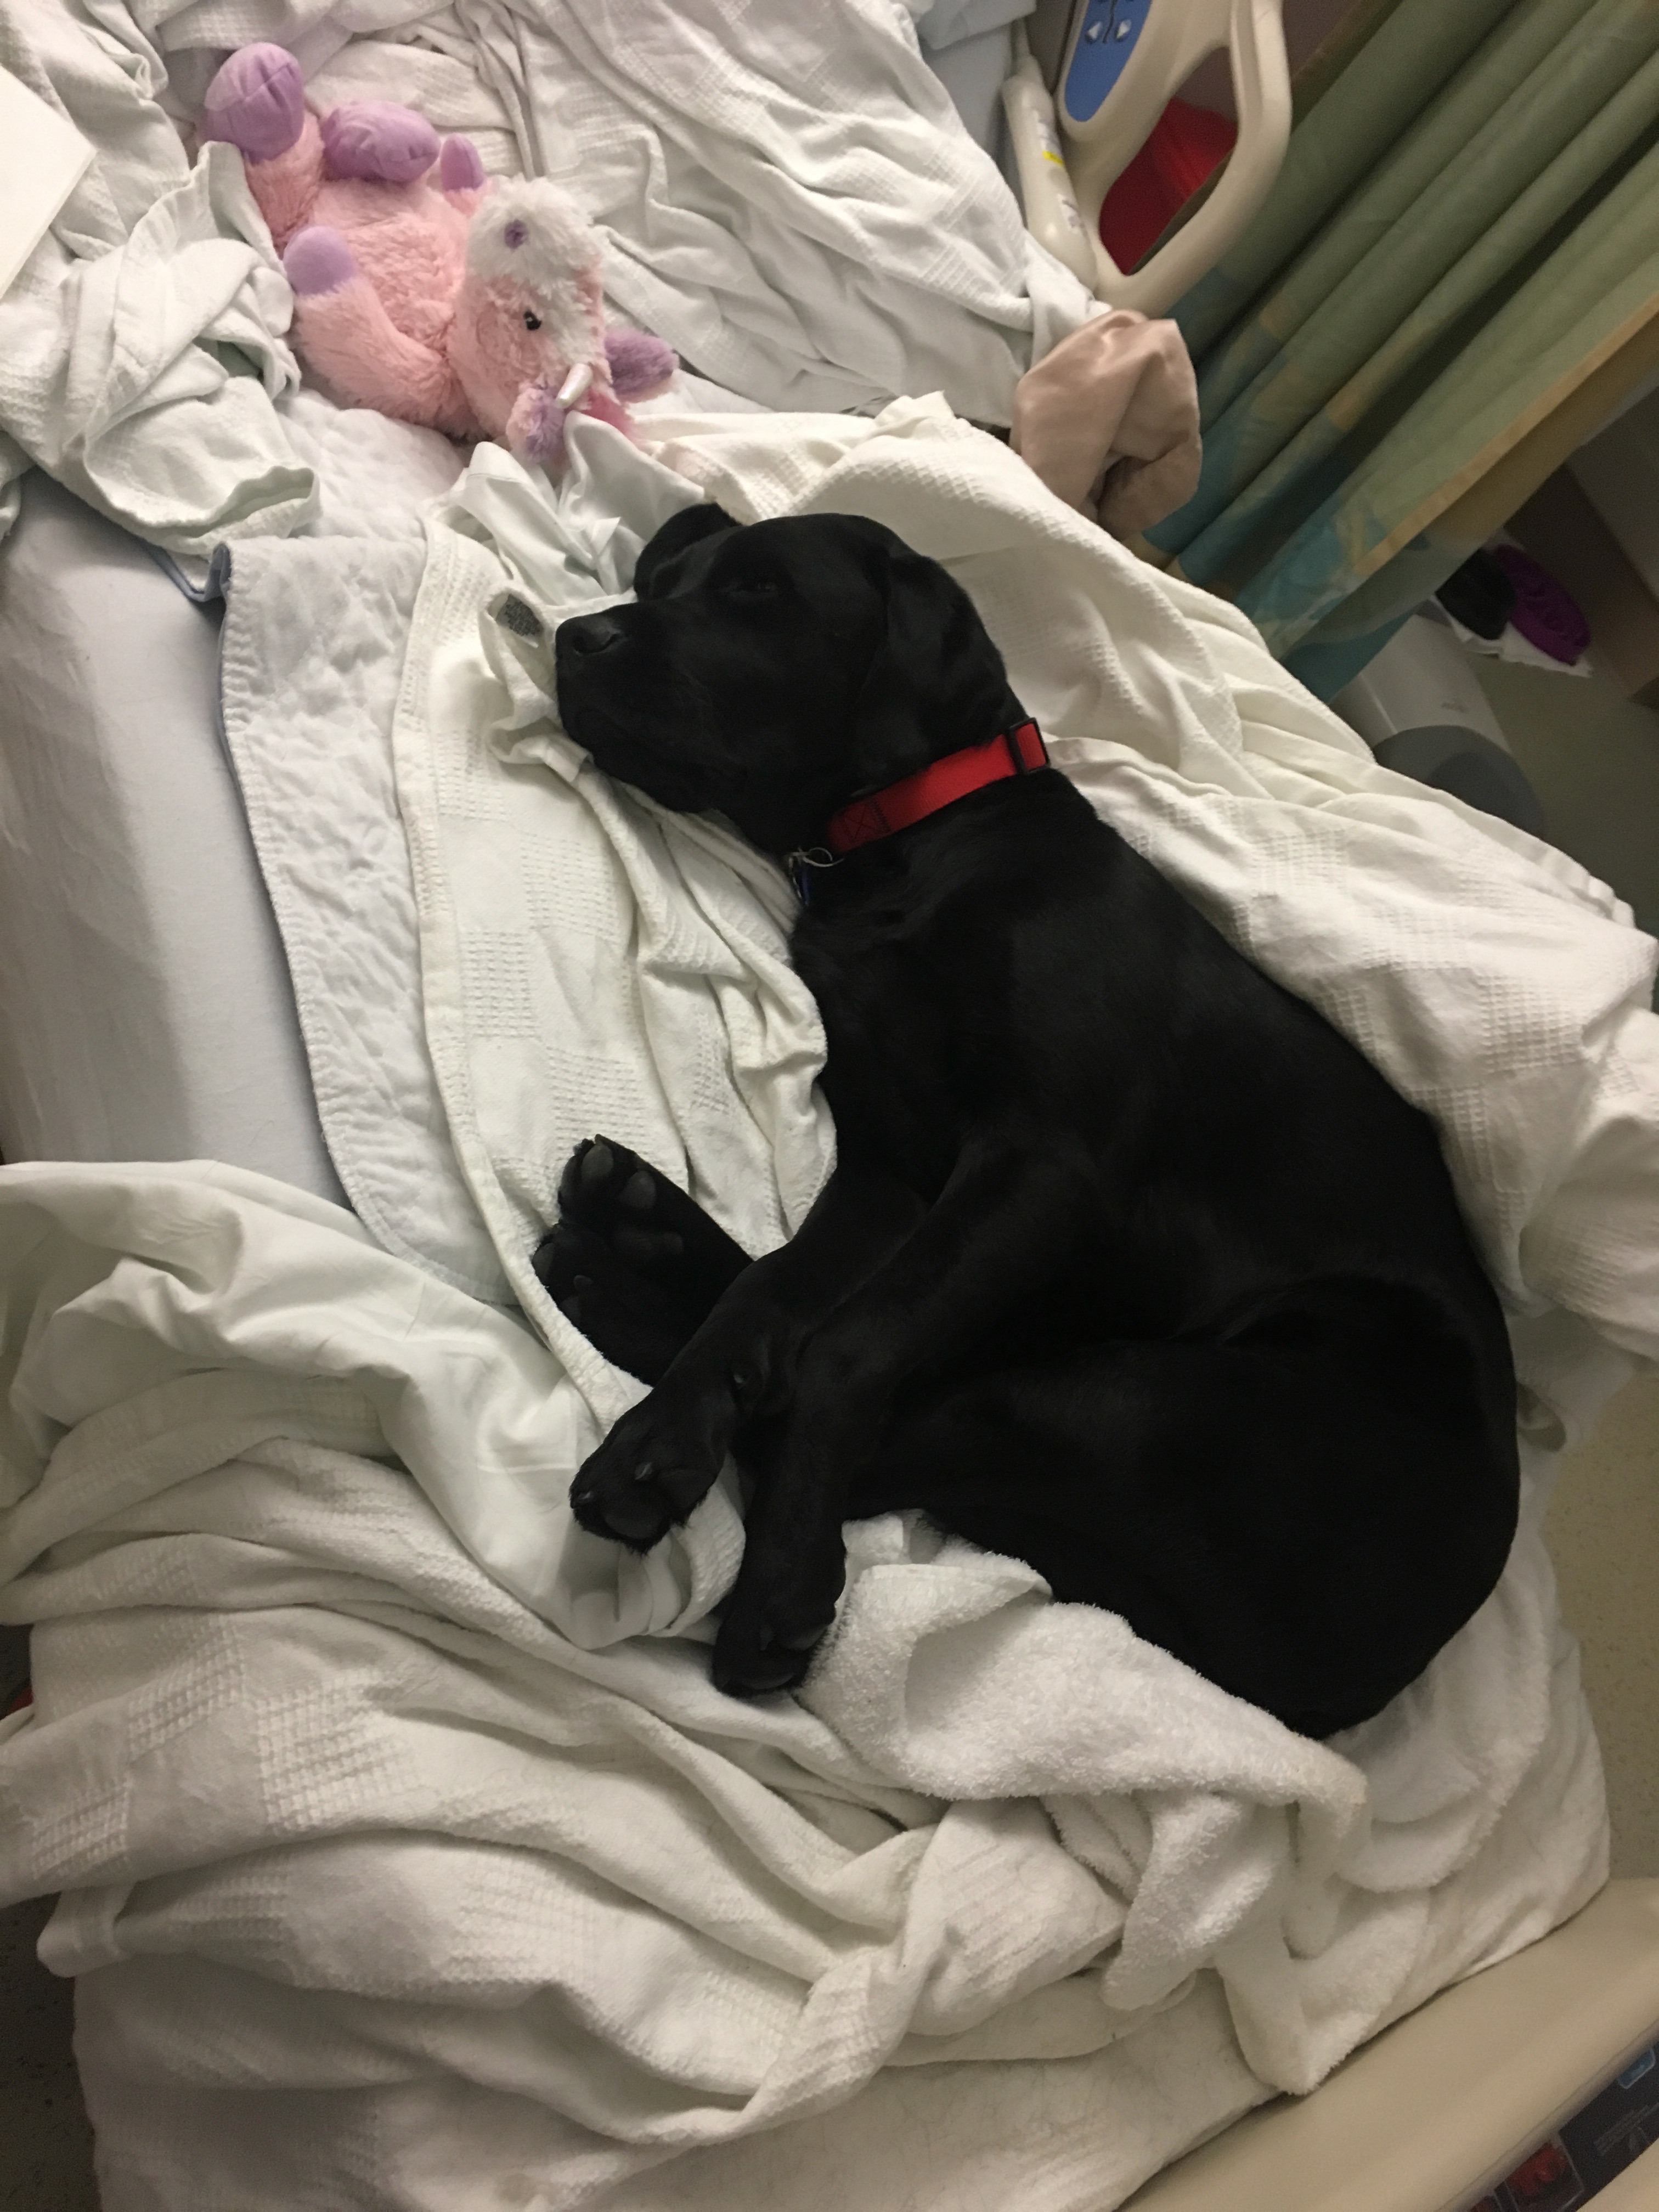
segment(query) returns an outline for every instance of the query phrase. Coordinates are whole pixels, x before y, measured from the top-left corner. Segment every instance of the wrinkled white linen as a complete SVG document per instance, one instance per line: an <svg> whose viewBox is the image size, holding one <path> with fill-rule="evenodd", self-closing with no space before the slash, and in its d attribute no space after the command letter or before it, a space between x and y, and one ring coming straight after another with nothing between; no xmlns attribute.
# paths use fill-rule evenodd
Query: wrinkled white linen
<svg viewBox="0 0 1659 2212"><path fill-rule="evenodd" d="M1521 1539L1501 1589L1404 1700L1336 1747L1299 1740L1088 1609L1048 1604L1030 1572L888 1518L855 1530L849 1600L805 1698L738 1705L713 1691L701 1639L736 1554L698 1526L642 1563L572 1527L564 1486L598 1426L583 1397L526 1328L376 1248L349 1215L301 1193L234 1170L38 1165L0 1170L3 1495L0 1618L37 1620L35 1714L0 1741L0 1898L63 1887L45 1955L82 1980L82 2050L109 2212L148 2203L329 2203L441 2206L456 2175L487 2176L507 2126L546 2204L571 2207L665 2156L828 2111L888 2068L984 2067L984 2112L1013 2121L1033 2063L1083 2058L1120 2132L1102 2144L1080 2112L1032 2148L1032 2207L1105 2204L1272 2083L1304 2087L1356 2040L1448 1979L1546 1930L1605 1875L1601 1774L1539 1534L1535 1461ZM1182 2065L1139 2110L1127 2087L1170 2057L1172 2031Z"/></svg>
<svg viewBox="0 0 1659 2212"><path fill-rule="evenodd" d="M149 91L144 60L77 21L61 0L5 0L0 6L0 61L75 124L99 155L0 304L0 477L11 480L34 462L106 514L173 554L197 558L249 530L283 532L305 522L315 509L315 481L291 450L271 400L298 383L298 367L286 341L292 298L234 153L215 147L192 172L176 132Z"/></svg>
<svg viewBox="0 0 1659 2212"><path fill-rule="evenodd" d="M739 2142L758 2126L804 2129L834 2177L854 2171L861 2114L927 2107L1014 2127L1031 2066L1085 2063L1105 2109L1134 2111L1125 2084L1181 2039L1187 2068L1105 2147L1068 2121L1017 2184L1043 2212L1107 2203L1267 2085L1304 2089L1384 2021L1564 1917L1606 1873L1601 1770L1538 1528L1553 1449L1655 1341L1651 947L1583 872L1521 836L1378 769L1229 609L1137 563L935 401L856 418L653 416L650 452L584 423L557 493L486 447L434 521L392 725L430 1051L451 1142L502 1269L546 1339L442 1280L374 1247L349 1216L228 1171L10 1170L0 1182L12 1267L8 1617L42 1616L40 1717L0 1749L21 1817L0 1853L10 1889L66 1886L52 1956L85 1981L89 2083L113 2166L167 2200L188 2157L238 2203L260 2203L252 2168L337 2177L373 2156L374 2203L434 2206L510 2138L552 2204L673 2203L678 2148L708 2182L783 2170ZM854 1528L839 1623L799 1698L736 1707L710 1689L702 1646L742 1539L726 1485L644 1562L574 1529L566 1486L603 1425L634 1393L548 1305L526 1265L569 1143L607 1123L695 1188L757 1249L785 1233L828 1164L815 1013L782 958L782 879L725 833L610 786L560 732L545 691L547 626L623 592L644 537L699 492L746 518L799 507L872 513L948 562L975 597L1061 762L1107 814L1266 966L1325 1007L1438 1121L1473 1227L1515 1313L1527 1486L1520 1535L1494 1597L1384 1715L1324 1747L1297 1739L1090 1609L1051 1605L1031 1573L894 1517ZM222 2096L250 2080L266 2085L252 2125L228 2127ZM931 2061L975 2072L949 2099ZM908 2179L893 2204L945 2203Z"/></svg>
<svg viewBox="0 0 1659 2212"><path fill-rule="evenodd" d="M939 386L966 415L1006 422L1018 374L1095 307L1086 291L1028 238L1012 195L921 57L913 25L890 0L854 0L830 12L743 8L732 1L464 0L440 9L390 0L0 0L0 61L76 123L100 155L0 308L0 533L15 514L7 485L33 461L123 526L194 567L221 541L304 530L317 513L318 482L270 403L299 379L287 340L292 296L233 149L210 144L192 171L179 137L225 49L270 37L295 51L319 100L386 97L422 106L442 130L472 133L491 171L549 174L570 186L608 243L607 290L623 315L663 335L701 371L763 404L850 409Z"/></svg>

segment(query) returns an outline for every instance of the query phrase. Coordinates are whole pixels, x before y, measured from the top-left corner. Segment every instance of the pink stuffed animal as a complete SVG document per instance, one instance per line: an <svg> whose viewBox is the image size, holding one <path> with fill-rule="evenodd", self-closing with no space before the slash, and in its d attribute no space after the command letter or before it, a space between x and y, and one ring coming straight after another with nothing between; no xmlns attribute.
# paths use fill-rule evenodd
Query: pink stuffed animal
<svg viewBox="0 0 1659 2212"><path fill-rule="evenodd" d="M343 397L459 437L503 436L519 459L550 467L562 460L566 416L576 409L629 429L626 402L663 388L678 364L671 349L652 336L604 328L599 235L568 197L544 179L489 185L475 147L462 137L444 140L415 112L383 102L351 103L319 118L307 109L299 64L282 47L259 43L232 54L209 86L200 136L235 143L295 295L295 333L304 358Z"/></svg>

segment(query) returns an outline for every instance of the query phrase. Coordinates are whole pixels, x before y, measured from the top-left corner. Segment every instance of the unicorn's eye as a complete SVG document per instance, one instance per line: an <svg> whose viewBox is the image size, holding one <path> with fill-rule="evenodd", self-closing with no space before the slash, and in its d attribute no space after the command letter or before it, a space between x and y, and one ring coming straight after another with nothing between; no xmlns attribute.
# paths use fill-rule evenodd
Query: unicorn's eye
<svg viewBox="0 0 1659 2212"><path fill-rule="evenodd" d="M523 315L524 325L527 331L534 332L542 327L542 319L532 311L526 309Z"/></svg>

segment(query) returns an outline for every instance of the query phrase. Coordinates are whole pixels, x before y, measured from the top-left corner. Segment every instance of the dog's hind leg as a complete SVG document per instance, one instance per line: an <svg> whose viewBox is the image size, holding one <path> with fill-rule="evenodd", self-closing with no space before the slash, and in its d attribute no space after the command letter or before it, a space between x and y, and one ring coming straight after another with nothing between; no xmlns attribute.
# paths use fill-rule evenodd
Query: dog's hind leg
<svg viewBox="0 0 1659 2212"><path fill-rule="evenodd" d="M579 1144L562 1173L558 1195L559 1219L532 1254L532 1267L557 1305L608 1361L653 1384L703 1322L723 1291L749 1264L749 1255L684 1191L626 1146L603 1137Z"/></svg>
<svg viewBox="0 0 1659 2212"><path fill-rule="evenodd" d="M1322 1737L1370 1717L1410 1682L1492 1591L1507 1556L1517 1507L1513 1428L1499 1436L1478 1407L1455 1348L1419 1342L1414 1358L1346 1332L1299 1347L1183 1341L1116 1342L913 1391L900 1406L850 1499L854 1515L921 1505L940 1527L1036 1567L1059 1600L1089 1603L1123 1616L1139 1635L1304 1733Z"/></svg>

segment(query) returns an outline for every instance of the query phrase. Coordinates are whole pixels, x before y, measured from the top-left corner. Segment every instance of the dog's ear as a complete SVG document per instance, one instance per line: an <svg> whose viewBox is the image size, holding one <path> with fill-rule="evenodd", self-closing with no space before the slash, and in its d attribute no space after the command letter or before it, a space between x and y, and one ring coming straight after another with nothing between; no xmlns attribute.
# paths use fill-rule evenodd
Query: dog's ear
<svg viewBox="0 0 1659 2212"><path fill-rule="evenodd" d="M665 572L667 565L705 539L741 526L722 508L711 501L690 506L669 519L654 534L639 556L633 586L637 598L648 598L666 581Z"/></svg>
<svg viewBox="0 0 1659 2212"><path fill-rule="evenodd" d="M947 752L987 739L1006 723L1012 700L1001 657L966 592L939 562L917 553L884 529L875 545L875 568L885 600L885 626L855 703L855 735L861 772L869 784L896 780Z"/></svg>

